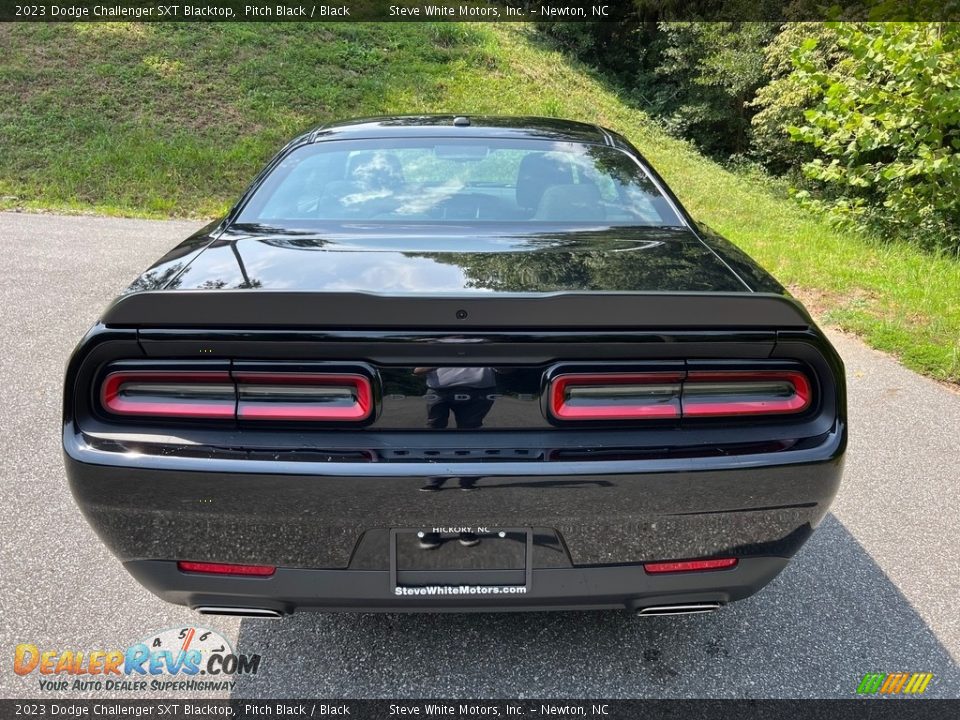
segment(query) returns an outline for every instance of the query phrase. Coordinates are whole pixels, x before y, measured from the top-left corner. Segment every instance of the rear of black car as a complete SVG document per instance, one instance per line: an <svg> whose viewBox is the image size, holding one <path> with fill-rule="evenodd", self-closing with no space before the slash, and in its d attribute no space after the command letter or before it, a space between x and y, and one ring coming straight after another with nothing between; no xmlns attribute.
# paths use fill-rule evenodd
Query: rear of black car
<svg viewBox="0 0 960 720"><path fill-rule="evenodd" d="M67 371L63 437L70 487L91 525L136 578L162 598L207 612L276 616L300 610L498 610L603 607L658 613L703 611L748 596L776 577L823 517L839 483L846 438L843 374L840 359L804 311L767 275L721 239L687 221L643 228L591 222L589 228L553 219L530 226L469 223L432 225L419 215L405 224L347 218L331 229L272 227L231 218L202 230L162 260L111 306L75 352ZM455 208L504 204L505 191L495 189L487 200L456 196ZM479 154L461 149L436 154L444 162L475 162ZM539 206L588 192L543 190ZM340 179L326 195L356 191Z"/></svg>
<svg viewBox="0 0 960 720"><path fill-rule="evenodd" d="M777 574L821 519L838 485L845 436L840 362L799 311L789 328L530 328L193 329L97 326L70 365L64 436L71 487L92 525L137 578L167 600L199 607L289 611L300 609L482 609L574 607L708 606L748 596ZM430 389L421 368L461 368L467 356L482 385ZM645 296L636 311L669 314L670 298ZM484 311L463 300L447 302L450 316ZM730 297L696 297L707 317ZM719 559L701 571L656 564ZM417 533L439 533L442 547L421 549ZM481 537L479 545L467 548L460 541L465 533ZM446 429L436 422L438 405L445 405ZM475 587L462 595L440 594L462 586ZM435 594L406 595L408 587Z"/></svg>

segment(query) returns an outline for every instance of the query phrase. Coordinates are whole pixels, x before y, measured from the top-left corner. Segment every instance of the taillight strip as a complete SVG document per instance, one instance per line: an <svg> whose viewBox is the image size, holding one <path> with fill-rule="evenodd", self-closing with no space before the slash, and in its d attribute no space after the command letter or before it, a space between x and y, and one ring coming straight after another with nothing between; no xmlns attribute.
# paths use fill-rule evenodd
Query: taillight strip
<svg viewBox="0 0 960 720"><path fill-rule="evenodd" d="M103 381L101 392L101 404L108 411L117 415L219 419L234 417L236 408L235 387L228 371L129 371L123 370L109 373Z"/></svg>
<svg viewBox="0 0 960 720"><path fill-rule="evenodd" d="M695 371L689 373L684 384L681 401L683 417L721 417L759 415L794 414L805 410L812 404L812 391L810 382L804 372L785 370L781 371Z"/></svg>
<svg viewBox="0 0 960 720"><path fill-rule="evenodd" d="M264 421L361 422L370 418L374 409L372 381L364 375L347 373L271 372L247 372L175 370L118 370L107 374L101 386L100 403L108 413L125 416L195 419L234 419Z"/></svg>
<svg viewBox="0 0 960 720"><path fill-rule="evenodd" d="M243 420L302 421L363 421L371 416L373 409L373 394L370 379L358 374L335 374L244 372L234 374L238 389L237 418Z"/></svg>
<svg viewBox="0 0 960 720"><path fill-rule="evenodd" d="M682 373L674 372L652 372L648 373L603 374L578 374L560 375L553 379L549 396L550 413L559 420L617 420L678 418L680 414L680 396Z"/></svg>
<svg viewBox="0 0 960 720"><path fill-rule="evenodd" d="M777 370L722 370L712 371L620 373L581 373L561 374L552 379L548 393L548 410L551 416L560 421L643 420L797 414L807 410L813 403L812 385L807 375L798 370Z"/></svg>

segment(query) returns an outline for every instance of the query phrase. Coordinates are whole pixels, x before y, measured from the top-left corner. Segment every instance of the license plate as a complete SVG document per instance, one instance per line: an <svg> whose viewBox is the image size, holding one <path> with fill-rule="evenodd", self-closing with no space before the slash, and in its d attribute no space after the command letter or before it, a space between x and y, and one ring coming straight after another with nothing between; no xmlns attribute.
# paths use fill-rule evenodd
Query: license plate
<svg viewBox="0 0 960 720"><path fill-rule="evenodd" d="M390 533L390 580L392 594L402 597L487 597L506 594L523 594L530 591L532 576L533 535L532 528L435 527L426 528L392 529Z"/></svg>

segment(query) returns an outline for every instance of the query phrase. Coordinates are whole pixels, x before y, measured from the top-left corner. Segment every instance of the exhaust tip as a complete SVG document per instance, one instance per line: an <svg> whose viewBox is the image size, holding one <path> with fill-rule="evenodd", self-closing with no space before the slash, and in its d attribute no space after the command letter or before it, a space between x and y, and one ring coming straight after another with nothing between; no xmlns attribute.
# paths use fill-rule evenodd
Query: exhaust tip
<svg viewBox="0 0 960 720"><path fill-rule="evenodd" d="M281 619L284 614L276 610L264 608L232 607L214 606L202 606L194 608L200 615L211 615L269 619Z"/></svg>
<svg viewBox="0 0 960 720"><path fill-rule="evenodd" d="M656 616L676 615L699 614L712 612L718 609L722 605L718 602L709 602L707 603L697 603L678 605L665 605L644 607L636 610L636 615L645 617Z"/></svg>

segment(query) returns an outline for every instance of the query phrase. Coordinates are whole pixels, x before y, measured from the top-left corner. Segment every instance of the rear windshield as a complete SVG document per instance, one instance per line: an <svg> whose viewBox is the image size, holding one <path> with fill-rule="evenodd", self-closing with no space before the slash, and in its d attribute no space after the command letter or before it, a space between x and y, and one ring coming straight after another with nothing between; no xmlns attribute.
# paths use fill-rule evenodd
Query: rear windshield
<svg viewBox="0 0 960 720"><path fill-rule="evenodd" d="M236 222L288 228L310 227L323 222L388 222L459 223L492 222L678 226L682 224L670 205L635 160L620 150L601 145L530 140L463 139L457 140L423 138L411 140L326 141L300 147L290 153L264 181L238 217Z"/></svg>

